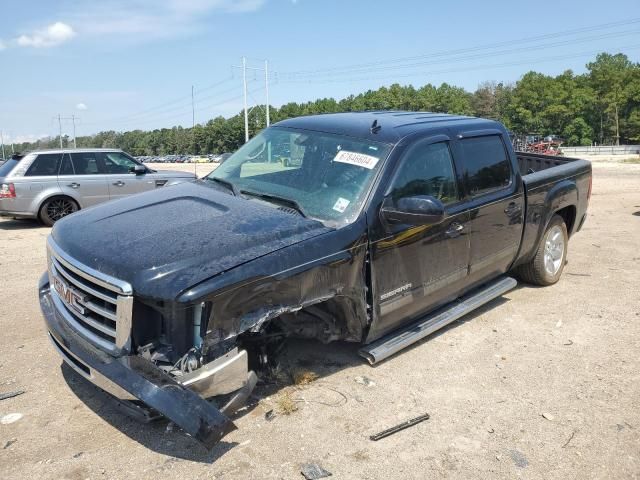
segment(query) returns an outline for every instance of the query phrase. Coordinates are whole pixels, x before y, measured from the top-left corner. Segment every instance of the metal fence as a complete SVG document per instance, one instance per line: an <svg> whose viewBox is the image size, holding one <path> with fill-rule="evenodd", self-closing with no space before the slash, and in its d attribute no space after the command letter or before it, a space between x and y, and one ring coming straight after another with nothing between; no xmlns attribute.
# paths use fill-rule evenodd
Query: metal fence
<svg viewBox="0 0 640 480"><path fill-rule="evenodd" d="M618 146L590 146L568 147L561 147L563 154L567 156L578 155L627 155L640 154L640 145L622 145Z"/></svg>

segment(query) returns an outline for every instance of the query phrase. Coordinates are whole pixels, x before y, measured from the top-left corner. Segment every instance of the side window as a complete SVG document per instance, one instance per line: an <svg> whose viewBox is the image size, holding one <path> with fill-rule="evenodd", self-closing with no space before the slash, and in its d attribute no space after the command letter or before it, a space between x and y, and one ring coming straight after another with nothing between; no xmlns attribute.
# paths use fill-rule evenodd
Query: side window
<svg viewBox="0 0 640 480"><path fill-rule="evenodd" d="M502 140L498 135L468 138L460 141L463 156L462 160L464 168L464 178L468 191L474 196L480 195L507 187L511 182L511 167Z"/></svg>
<svg viewBox="0 0 640 480"><path fill-rule="evenodd" d="M26 172L24 176L57 176L62 154L39 154L35 159Z"/></svg>
<svg viewBox="0 0 640 480"><path fill-rule="evenodd" d="M391 194L394 201L405 197L423 195L433 196L445 204L454 202L458 200L458 195L454 170L448 143L441 142L432 144L418 145L412 148L401 161L400 167L394 182Z"/></svg>
<svg viewBox="0 0 640 480"><path fill-rule="evenodd" d="M107 174L118 174L129 173L137 165L134 161L123 154L118 152L108 152L104 154L105 169Z"/></svg>
<svg viewBox="0 0 640 480"><path fill-rule="evenodd" d="M70 154L65 154L63 157L62 161L58 175L74 175L75 173L73 165L71 161L71 159Z"/></svg>
<svg viewBox="0 0 640 480"><path fill-rule="evenodd" d="M98 153L92 152L83 152L79 153L70 153L76 175L93 175L101 173L99 168L98 159Z"/></svg>

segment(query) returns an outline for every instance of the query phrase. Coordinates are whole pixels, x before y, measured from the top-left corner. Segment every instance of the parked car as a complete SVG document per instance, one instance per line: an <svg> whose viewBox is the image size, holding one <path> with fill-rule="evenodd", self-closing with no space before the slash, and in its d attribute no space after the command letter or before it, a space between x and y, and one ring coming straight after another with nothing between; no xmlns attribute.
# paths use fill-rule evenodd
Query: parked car
<svg viewBox="0 0 640 480"><path fill-rule="evenodd" d="M65 216L78 210L110 200L194 179L194 175L190 173L152 170L120 150L108 149L38 150L22 157L12 158L0 167L0 216L35 218L50 226Z"/></svg>
<svg viewBox="0 0 640 480"><path fill-rule="evenodd" d="M289 337L362 343L360 353L373 365L515 287L514 276L539 286L557 283L566 261L569 238L583 227L591 191L591 164L583 160L514 153L506 129L495 121L430 113L370 112L311 116L286 120L262 131L205 178L79 212L55 225L48 240L48 271L39 282L39 296L49 338L62 357L77 373L123 400L136 400L137 412L148 408L161 413L209 448L235 427L229 416L252 391L259 371L268 367L273 346ZM287 142L302 158L294 168L268 158L273 146ZM229 394L232 399L220 410L207 398Z"/></svg>

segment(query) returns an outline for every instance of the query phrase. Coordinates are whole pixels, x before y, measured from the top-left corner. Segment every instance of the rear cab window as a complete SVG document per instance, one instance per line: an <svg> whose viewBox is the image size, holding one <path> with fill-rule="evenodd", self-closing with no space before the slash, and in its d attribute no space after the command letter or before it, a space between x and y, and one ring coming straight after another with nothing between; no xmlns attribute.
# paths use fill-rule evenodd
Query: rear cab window
<svg viewBox="0 0 640 480"><path fill-rule="evenodd" d="M459 143L462 153L463 176L467 191L472 197L479 196L508 188L512 182L512 175L511 164L501 137L498 134L461 139Z"/></svg>

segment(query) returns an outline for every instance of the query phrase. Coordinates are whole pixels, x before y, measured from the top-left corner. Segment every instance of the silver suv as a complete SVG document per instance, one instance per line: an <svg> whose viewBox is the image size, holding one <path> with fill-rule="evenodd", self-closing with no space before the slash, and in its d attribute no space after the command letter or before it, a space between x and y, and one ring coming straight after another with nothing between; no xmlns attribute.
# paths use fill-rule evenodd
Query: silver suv
<svg viewBox="0 0 640 480"><path fill-rule="evenodd" d="M50 226L62 217L81 209L106 201L157 188L194 179L195 175L183 172L155 171L140 163L121 150L111 149L73 149L71 150L52 150L32 152L23 157L13 157L0 166L0 215L21 218L36 218Z"/></svg>

